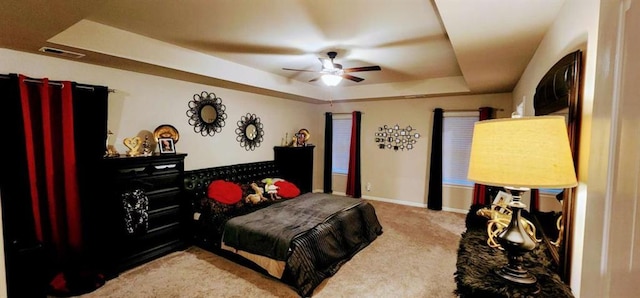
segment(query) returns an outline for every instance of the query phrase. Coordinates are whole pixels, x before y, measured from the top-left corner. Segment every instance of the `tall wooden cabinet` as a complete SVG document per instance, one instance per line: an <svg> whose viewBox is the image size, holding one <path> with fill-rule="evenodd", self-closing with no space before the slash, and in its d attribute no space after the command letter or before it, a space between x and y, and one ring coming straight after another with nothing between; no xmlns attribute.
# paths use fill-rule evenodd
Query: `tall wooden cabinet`
<svg viewBox="0 0 640 298"><path fill-rule="evenodd" d="M106 177L107 190L105 194L104 211L101 216L105 223L101 228L107 236L109 247L116 248L105 251L105 255L111 264L106 265L116 274L123 271L171 252L184 248L187 241L186 221L187 215L183 200L181 201L184 170L184 159L187 154L176 154L174 155L156 155L150 156L106 158L103 160ZM148 204L146 224L136 225L134 230L127 229L125 221L132 213L123 206L123 194L132 192L140 189L148 199Z"/></svg>
<svg viewBox="0 0 640 298"><path fill-rule="evenodd" d="M274 160L284 179L294 183L300 189L301 193L311 192L313 185L313 153L315 146L293 147L276 146L274 149Z"/></svg>

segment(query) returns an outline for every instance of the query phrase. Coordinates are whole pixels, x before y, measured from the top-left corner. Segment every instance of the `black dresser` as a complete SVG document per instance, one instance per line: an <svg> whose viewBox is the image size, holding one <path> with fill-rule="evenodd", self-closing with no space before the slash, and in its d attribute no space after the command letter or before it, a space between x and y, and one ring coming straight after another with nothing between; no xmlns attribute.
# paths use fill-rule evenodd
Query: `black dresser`
<svg viewBox="0 0 640 298"><path fill-rule="evenodd" d="M301 193L311 192L313 185L313 153L315 146L291 147L278 146L274 148L274 160L284 179L294 183L300 189Z"/></svg>
<svg viewBox="0 0 640 298"><path fill-rule="evenodd" d="M187 239L186 223L188 214L182 198L183 189L184 161L187 154L174 154L172 155L157 155L149 156L105 158L104 163L105 181L107 190L104 194L100 221L105 223L100 228L106 236L103 244L112 249L103 251L108 272L116 275L123 271L185 247ZM123 199L123 194L130 194L138 190L147 197L148 207L139 209L135 212L126 208ZM137 219L143 212L148 216L148 220L136 221L133 226L131 219Z"/></svg>

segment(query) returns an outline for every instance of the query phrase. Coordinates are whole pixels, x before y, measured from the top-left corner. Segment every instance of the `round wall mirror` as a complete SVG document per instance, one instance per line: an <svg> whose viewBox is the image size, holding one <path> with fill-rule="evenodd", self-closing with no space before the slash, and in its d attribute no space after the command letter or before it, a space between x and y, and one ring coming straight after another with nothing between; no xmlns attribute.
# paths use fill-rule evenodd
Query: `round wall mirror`
<svg viewBox="0 0 640 298"><path fill-rule="evenodd" d="M208 123L214 123L217 117L217 113L215 107L211 105L204 105L200 110L200 116L203 122Z"/></svg>
<svg viewBox="0 0 640 298"><path fill-rule="evenodd" d="M227 115L225 111L226 107L222 104L222 100L213 93L204 91L199 94L195 94L192 99L188 104L189 108L186 113L188 117L188 123L194 127L194 131L201 134L203 136L213 136L221 131L224 126Z"/></svg>
<svg viewBox="0 0 640 298"><path fill-rule="evenodd" d="M247 113L246 115L241 117L241 119L237 123L236 133L237 135L236 139L240 144L240 146L244 147L247 151L251 150L252 151L259 146L263 139L264 132L263 131L263 125L260 121L260 118L253 114Z"/></svg>
<svg viewBox="0 0 640 298"><path fill-rule="evenodd" d="M250 140L254 140L256 138L257 134L257 129L255 125L254 124L250 124L246 127L245 132L246 138Z"/></svg>

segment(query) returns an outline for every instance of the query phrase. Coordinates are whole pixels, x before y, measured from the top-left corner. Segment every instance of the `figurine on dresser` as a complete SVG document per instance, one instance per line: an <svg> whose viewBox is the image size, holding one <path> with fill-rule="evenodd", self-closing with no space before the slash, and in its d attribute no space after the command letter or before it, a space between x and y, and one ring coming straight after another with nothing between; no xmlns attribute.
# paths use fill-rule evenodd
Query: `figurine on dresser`
<svg viewBox="0 0 640 298"><path fill-rule="evenodd" d="M112 137L113 133L111 130L108 130L107 139L106 137L105 157L115 157L119 156L119 153L118 152L113 145L109 145L111 137Z"/></svg>

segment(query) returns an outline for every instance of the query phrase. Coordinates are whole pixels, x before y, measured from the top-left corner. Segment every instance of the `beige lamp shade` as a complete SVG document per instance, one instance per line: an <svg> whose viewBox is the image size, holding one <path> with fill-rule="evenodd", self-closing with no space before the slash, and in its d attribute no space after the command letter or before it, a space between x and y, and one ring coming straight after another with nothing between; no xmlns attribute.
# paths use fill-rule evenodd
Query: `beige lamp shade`
<svg viewBox="0 0 640 298"><path fill-rule="evenodd" d="M564 116L541 116L538 117L510 118L480 121L475 124L473 135L468 175L468 179L477 183L495 186L503 186L529 188L564 188L576 186L577 182Z"/></svg>

